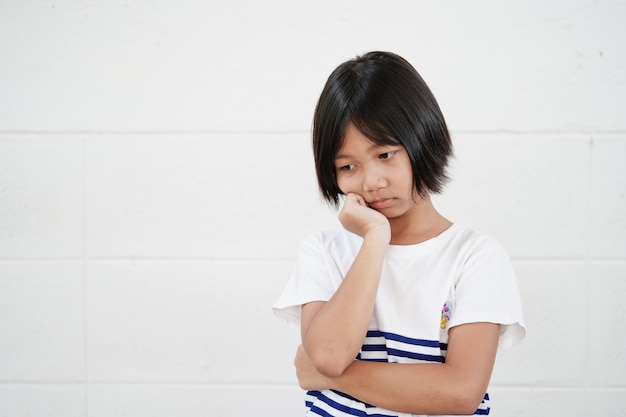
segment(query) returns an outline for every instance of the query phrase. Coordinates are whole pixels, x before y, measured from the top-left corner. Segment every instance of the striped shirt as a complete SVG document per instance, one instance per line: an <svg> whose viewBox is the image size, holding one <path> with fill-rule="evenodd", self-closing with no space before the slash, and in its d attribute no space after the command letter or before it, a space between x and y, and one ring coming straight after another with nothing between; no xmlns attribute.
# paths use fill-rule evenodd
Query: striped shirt
<svg viewBox="0 0 626 417"><path fill-rule="evenodd" d="M448 346L448 330L456 325L481 321L501 324L499 349L517 343L525 334L520 299L514 273L508 255L494 240L457 225L453 225L437 237L416 245L398 246L390 245L386 254L369 329L356 360L397 363L444 363ZM274 307L275 315L294 322L300 322L301 305L313 301L326 301L331 298L349 269L361 246L362 239L344 230L316 233L303 242L298 259L290 280ZM307 416L355 416L404 417L412 415L387 410L361 401L341 392L326 390L306 392ZM487 393L474 415L485 415L489 413L489 397Z"/></svg>

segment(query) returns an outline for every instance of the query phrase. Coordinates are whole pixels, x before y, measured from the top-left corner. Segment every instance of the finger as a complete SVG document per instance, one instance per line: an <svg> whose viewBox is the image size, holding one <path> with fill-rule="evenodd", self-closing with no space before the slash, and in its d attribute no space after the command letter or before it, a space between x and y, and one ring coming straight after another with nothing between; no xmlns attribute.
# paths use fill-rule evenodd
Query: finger
<svg viewBox="0 0 626 417"><path fill-rule="evenodd" d="M348 199L350 199L354 202L359 205L365 205L365 201L361 195L355 193L351 193L348 195Z"/></svg>

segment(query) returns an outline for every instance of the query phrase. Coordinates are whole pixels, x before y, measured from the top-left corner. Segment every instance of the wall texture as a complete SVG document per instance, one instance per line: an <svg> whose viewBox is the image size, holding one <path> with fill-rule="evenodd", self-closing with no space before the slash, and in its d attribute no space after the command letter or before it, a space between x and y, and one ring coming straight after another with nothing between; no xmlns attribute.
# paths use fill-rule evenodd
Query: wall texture
<svg viewBox="0 0 626 417"><path fill-rule="evenodd" d="M0 1L0 417L301 416L301 395L291 365L299 331L272 318L270 307L290 274L300 240L315 229L337 225L334 212L319 202L309 147L310 120L317 96L329 72L341 61L372 49L395 50L415 65L439 99L455 140L454 180L435 203L450 219L495 236L510 250L519 279L530 334L521 345L500 355L492 382L493 416L626 416L626 117L626 3L617 0L497 1L366 0L332 1L69 0Z"/></svg>

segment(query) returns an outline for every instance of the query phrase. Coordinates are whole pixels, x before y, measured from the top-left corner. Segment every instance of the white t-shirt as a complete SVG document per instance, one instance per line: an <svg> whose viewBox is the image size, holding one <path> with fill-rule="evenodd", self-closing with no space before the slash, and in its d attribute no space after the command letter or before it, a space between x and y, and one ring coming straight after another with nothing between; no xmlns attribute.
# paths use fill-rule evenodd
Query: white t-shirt
<svg viewBox="0 0 626 417"><path fill-rule="evenodd" d="M475 322L490 322L501 324L499 350L508 347L520 341L525 335L521 303L514 272L507 253L495 240L455 224L439 235L422 243L404 246L390 245L387 250L370 325L358 359L403 363L444 362L447 350L448 330L457 325ZM362 244L360 237L342 229L314 233L302 243L297 263L286 287L274 306L275 315L294 323L300 323L301 305L314 301L328 301L342 282ZM408 416L363 403L344 394L333 391L308 391L306 402L309 415L345 416L351 415ZM487 394L476 414L487 414L489 409L489 398Z"/></svg>

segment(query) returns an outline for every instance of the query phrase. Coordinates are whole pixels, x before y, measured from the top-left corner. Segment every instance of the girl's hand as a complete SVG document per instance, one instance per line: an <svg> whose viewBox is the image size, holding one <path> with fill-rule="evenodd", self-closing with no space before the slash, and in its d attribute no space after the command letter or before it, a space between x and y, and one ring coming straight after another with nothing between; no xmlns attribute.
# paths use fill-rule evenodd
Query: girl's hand
<svg viewBox="0 0 626 417"><path fill-rule="evenodd" d="M376 233L381 239L385 239L388 244L391 237L391 228L388 219L381 213L369 207L363 197L357 194L349 193L346 197L342 208L339 214L339 220L345 229L364 238L371 233Z"/></svg>
<svg viewBox="0 0 626 417"><path fill-rule="evenodd" d="M300 387L305 390L320 390L329 389L330 387L329 379L317 371L305 351L302 345L300 345L297 350L296 356L294 360L294 364L296 368L296 373Z"/></svg>

